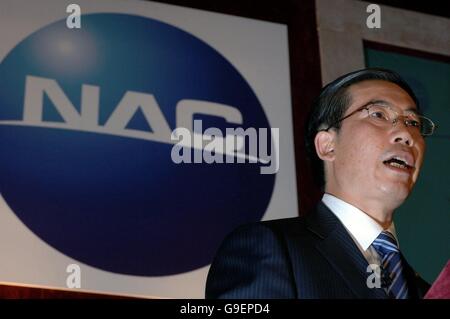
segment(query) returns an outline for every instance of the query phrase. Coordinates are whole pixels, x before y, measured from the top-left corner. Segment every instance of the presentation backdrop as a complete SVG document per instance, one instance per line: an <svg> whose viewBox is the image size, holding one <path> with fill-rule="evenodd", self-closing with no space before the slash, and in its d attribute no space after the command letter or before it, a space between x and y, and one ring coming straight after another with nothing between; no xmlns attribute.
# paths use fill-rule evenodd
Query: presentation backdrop
<svg viewBox="0 0 450 319"><path fill-rule="evenodd" d="M241 224L266 219L284 218L298 215L290 97L287 28L283 25L180 7L141 1L76 1L77 7L68 7L72 1L27 1L7 0L0 3L0 257L0 283L152 297L202 298L208 268L216 250L227 233ZM82 12L79 21L76 15L78 8Z"/></svg>

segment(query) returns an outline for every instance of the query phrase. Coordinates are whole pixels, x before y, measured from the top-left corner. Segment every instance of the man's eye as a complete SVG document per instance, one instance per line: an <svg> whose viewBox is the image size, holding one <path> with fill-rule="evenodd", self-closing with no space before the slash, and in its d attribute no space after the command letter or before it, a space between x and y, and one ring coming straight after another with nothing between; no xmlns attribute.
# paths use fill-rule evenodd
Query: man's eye
<svg viewBox="0 0 450 319"><path fill-rule="evenodd" d="M421 125L419 121L415 120L407 120L407 125L415 127L420 128L420 124Z"/></svg>
<svg viewBox="0 0 450 319"><path fill-rule="evenodd" d="M370 113L370 117L382 120L388 120L388 119L387 115L380 111L375 111Z"/></svg>

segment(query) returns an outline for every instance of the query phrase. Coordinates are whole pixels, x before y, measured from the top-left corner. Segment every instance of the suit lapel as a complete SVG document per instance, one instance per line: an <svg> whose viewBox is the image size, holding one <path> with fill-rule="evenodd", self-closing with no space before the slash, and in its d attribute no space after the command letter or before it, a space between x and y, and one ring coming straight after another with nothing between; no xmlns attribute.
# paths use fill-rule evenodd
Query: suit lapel
<svg viewBox="0 0 450 319"><path fill-rule="evenodd" d="M368 288L367 283L367 279L370 273L366 272L368 263L343 225L331 211L321 201L317 207L316 214L312 214L307 217L308 229L323 239L317 243L316 247L345 281L350 288L358 298L388 298L383 288Z"/></svg>

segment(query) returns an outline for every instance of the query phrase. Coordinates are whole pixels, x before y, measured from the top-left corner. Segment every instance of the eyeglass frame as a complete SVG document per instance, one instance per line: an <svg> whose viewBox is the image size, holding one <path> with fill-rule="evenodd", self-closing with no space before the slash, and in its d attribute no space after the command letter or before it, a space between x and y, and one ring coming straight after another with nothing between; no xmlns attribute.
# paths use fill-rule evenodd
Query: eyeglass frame
<svg viewBox="0 0 450 319"><path fill-rule="evenodd" d="M385 104L384 108L385 107L386 107L390 109L398 115L395 119L391 121L392 126L393 126L397 123L400 116L396 111L391 109L387 102L380 100L372 100L358 108L347 115L329 125L326 129L322 129L318 130L318 132L323 131L327 131L332 128L337 124L348 118L353 115L363 110L367 110L369 113L369 109L371 105L378 105L383 106L380 104ZM413 112L417 114L417 116L427 119L432 125L432 130L430 134L425 134L420 133L421 136L424 137L433 135L437 127L437 125L429 118L419 114L418 113L413 111ZM403 120L404 124L408 127L410 126L406 123L406 120ZM405 117L404 114L403 117Z"/></svg>

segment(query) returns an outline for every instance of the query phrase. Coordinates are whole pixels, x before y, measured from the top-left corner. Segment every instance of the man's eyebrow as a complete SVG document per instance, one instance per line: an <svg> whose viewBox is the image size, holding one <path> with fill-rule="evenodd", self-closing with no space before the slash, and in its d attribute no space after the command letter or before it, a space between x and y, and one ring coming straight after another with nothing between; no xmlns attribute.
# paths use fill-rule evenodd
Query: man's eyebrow
<svg viewBox="0 0 450 319"><path fill-rule="evenodd" d="M385 100L372 100L365 104L366 106L374 104L380 105L382 106L393 107L395 106L391 103ZM417 115L421 115L419 111L418 111L416 107L411 106L405 110L402 111L407 112L411 112L416 114Z"/></svg>

